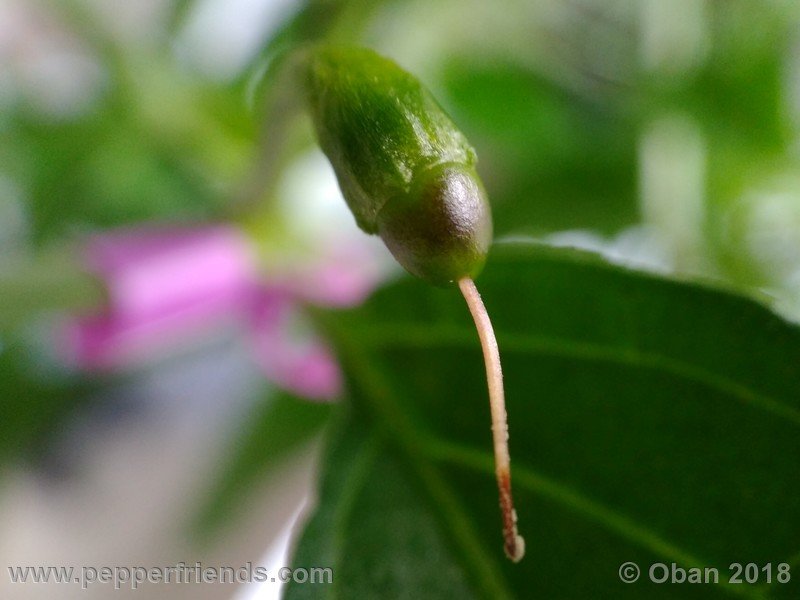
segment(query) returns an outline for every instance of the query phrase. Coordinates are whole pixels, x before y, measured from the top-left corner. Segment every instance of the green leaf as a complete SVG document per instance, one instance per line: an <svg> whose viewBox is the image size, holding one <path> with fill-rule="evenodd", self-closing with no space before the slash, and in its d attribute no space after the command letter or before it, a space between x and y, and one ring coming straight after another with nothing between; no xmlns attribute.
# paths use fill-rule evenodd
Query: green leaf
<svg viewBox="0 0 800 600"><path fill-rule="evenodd" d="M236 437L221 470L208 495L195 518L194 528L201 537L207 538L214 533L230 519L236 517L237 507L242 497L262 477L269 475L274 466L318 432L327 421L331 411L331 405L300 399L285 392L274 392L270 390L269 396L256 404L248 418L245 431Z"/></svg>
<svg viewBox="0 0 800 600"><path fill-rule="evenodd" d="M0 464L33 458L41 454L51 440L62 432L76 412L95 402L108 381L101 379L90 381L75 374L57 371L37 363L30 348L24 343L12 336L5 336L0 351Z"/></svg>
<svg viewBox="0 0 800 600"><path fill-rule="evenodd" d="M489 67L462 59L449 62L443 78L448 110L478 151L478 171L483 178L491 198L496 232L539 232L563 229L588 228L612 232L636 222L639 218L637 204L637 148L636 113L623 103L624 95L618 92L607 97L599 93L590 99L576 95L555 82L513 63L493 64Z"/></svg>
<svg viewBox="0 0 800 600"><path fill-rule="evenodd" d="M800 572L800 331L752 300L696 283L678 282L608 264L595 255L528 244L497 245L478 285L494 322L504 362L514 489L521 534L527 538L527 555L516 566L503 557L485 380L477 336L458 291L434 289L408 279L379 292L362 308L348 313L319 316L339 350L348 375L351 400L327 455L318 508L300 542L293 564L334 568L333 586L290 585L287 597L340 597L629 598L798 597L795 584L726 585L731 562L787 563ZM720 585L655 584L647 582L647 568L655 562L720 569ZM621 584L617 569L626 561L638 562L644 574L636 584Z"/></svg>

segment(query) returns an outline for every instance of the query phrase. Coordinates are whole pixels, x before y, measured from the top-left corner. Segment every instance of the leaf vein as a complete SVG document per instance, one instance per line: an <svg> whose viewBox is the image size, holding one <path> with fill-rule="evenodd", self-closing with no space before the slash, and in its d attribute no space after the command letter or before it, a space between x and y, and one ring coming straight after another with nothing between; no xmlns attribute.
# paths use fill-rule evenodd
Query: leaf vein
<svg viewBox="0 0 800 600"><path fill-rule="evenodd" d="M516 465L513 470L514 481L517 486L550 499L560 505L572 510L584 518L597 523L631 542L671 561L678 563L687 568L708 566L710 563L699 558L671 543L646 527L565 485L550 479L530 467ZM492 457L483 451L430 436L424 442L425 448L432 458L438 461L458 465L493 476L494 470ZM754 593L748 589L723 582L722 588L732 594L752 598L762 598L761 593Z"/></svg>
<svg viewBox="0 0 800 600"><path fill-rule="evenodd" d="M800 410L777 399L746 386L730 378L679 360L630 348L622 351L613 347L584 342L575 342L544 336L523 335L498 331L497 336L502 352L523 352L546 354L584 360L602 361L625 365L649 368L670 374L686 380L695 382L735 398L744 403L800 425ZM433 347L440 346L477 347L474 332L459 328L423 327L407 324L396 327L377 327L360 332L360 340L374 348L403 347Z"/></svg>
<svg viewBox="0 0 800 600"><path fill-rule="evenodd" d="M490 589L483 589L493 598L513 598L506 581L498 565L486 551L474 530L461 504L433 464L425 461L420 454L420 436L404 412L387 383L382 370L369 360L362 345L356 345L346 337L339 336L341 347L351 367L353 375L359 380L367 398L385 421L393 424L388 429L406 453L409 460L427 487L431 500L439 505L438 515L445 528L449 529L459 544L461 561L467 560L467 570L481 575L480 581Z"/></svg>

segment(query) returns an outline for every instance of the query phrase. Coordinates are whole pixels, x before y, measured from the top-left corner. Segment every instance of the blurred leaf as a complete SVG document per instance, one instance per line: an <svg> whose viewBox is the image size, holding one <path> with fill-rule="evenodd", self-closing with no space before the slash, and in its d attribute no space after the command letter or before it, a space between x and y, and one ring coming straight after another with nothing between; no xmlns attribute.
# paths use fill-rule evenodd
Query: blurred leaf
<svg viewBox="0 0 800 600"><path fill-rule="evenodd" d="M591 102L520 66L510 63L485 66L465 61L453 61L445 72L444 83L453 117L478 150L480 172L491 194L496 232L503 233L524 231L537 232L570 228L587 228L614 231L637 220L636 154L636 133L633 119L617 102L601 99Z"/></svg>
<svg viewBox="0 0 800 600"><path fill-rule="evenodd" d="M104 85L96 93L93 106L84 114L61 120L48 119L24 106L11 107L4 117L4 146L0 150L3 175L11 176L21 188L29 206L33 236L38 243L79 230L119 226L148 220L195 221L218 217L250 163L256 142L257 120L246 109L244 92L236 85L222 86L190 71L175 55L169 42L153 46L126 44L97 23L96 15L83 2L56 2L50 7L69 30L85 44L103 69Z"/></svg>
<svg viewBox="0 0 800 600"><path fill-rule="evenodd" d="M361 33L376 10L390 0L306 0L298 2L299 8L269 38L265 39L250 65L243 74L245 80L263 73L264 64L271 62L279 53L310 43L329 42L351 44L357 43Z"/></svg>
<svg viewBox="0 0 800 600"><path fill-rule="evenodd" d="M184 26L187 19L195 8L197 3L196 0L172 0L168 9L167 26L168 31L174 35Z"/></svg>
<svg viewBox="0 0 800 600"><path fill-rule="evenodd" d="M712 143L718 144L721 152L733 145L738 153L750 151L751 155L785 149L792 139L786 91L787 80L787 57L796 34L797 8L789 3L763 3L752 0L738 0L727 5L711 4L712 17L709 21L711 41L709 54L698 73L683 80L683 86L676 86L673 93L674 100L684 108L695 112L709 133Z"/></svg>
<svg viewBox="0 0 800 600"><path fill-rule="evenodd" d="M271 469L319 431L327 421L331 411L331 405L301 399L282 391L274 392L271 388L268 396L256 404L246 422L246 430L236 437L218 477L196 518L195 528L201 536L211 535L228 520L236 517L236 509L243 495L256 483L269 473Z"/></svg>
<svg viewBox="0 0 800 600"><path fill-rule="evenodd" d="M101 381L91 382L72 374L51 372L39 365L33 360L29 349L21 342L5 337L0 348L0 463L34 457L41 453L64 426L70 416L79 408L88 404L96 393Z"/></svg>
<svg viewBox="0 0 800 600"><path fill-rule="evenodd" d="M211 215L213 207L220 204L218 192L209 186L205 176L198 176L203 166L192 162L185 152L165 148L159 139L128 119L117 117L114 110L108 109L86 120L63 124L47 124L19 118L9 132L10 158L6 165L11 175L20 182L27 200L35 239L41 243L77 229L115 226L151 219L179 220L204 218Z"/></svg>
<svg viewBox="0 0 800 600"><path fill-rule="evenodd" d="M734 594L756 598L797 597L796 577L789 585L654 585L643 579L632 585L620 583L617 570L624 561L636 561L645 571L652 562L719 568L721 581L728 577L730 562L789 563L797 570L800 533L800 331L751 300L698 284L677 282L607 264L593 255L526 244L498 246L478 283L495 324L504 361L515 493L521 533L527 539L527 556L516 566L503 557L483 367L476 334L459 293L405 280L376 294L362 309L321 317L339 350L350 381L351 403L326 458L319 506L300 542L293 564L334 568L333 587L289 586L288 597L377 597L710 598Z"/></svg>
<svg viewBox="0 0 800 600"><path fill-rule="evenodd" d="M107 300L107 292L101 282L85 270L73 254L63 248L58 248L40 254L35 260L28 257L22 258L4 257L0 262L0 332L13 331L21 324L48 311L72 311L79 312L88 311L104 305Z"/></svg>

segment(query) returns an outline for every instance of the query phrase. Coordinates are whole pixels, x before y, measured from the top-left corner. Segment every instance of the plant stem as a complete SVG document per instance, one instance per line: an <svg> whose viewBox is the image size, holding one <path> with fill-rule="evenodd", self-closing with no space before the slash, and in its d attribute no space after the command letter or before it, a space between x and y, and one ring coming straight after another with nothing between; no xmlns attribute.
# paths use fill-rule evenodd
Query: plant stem
<svg viewBox="0 0 800 600"><path fill-rule="evenodd" d="M487 376L491 414L495 461L495 469L498 486L501 512L503 523L504 549L507 556L514 562L521 560L524 555L525 546L523 538L518 534L516 512L514 508L511 487L510 458L508 446L508 429L502 371L498 347L491 321L472 278L466 277L459 280L458 284L470 310L478 332L483 352Z"/></svg>

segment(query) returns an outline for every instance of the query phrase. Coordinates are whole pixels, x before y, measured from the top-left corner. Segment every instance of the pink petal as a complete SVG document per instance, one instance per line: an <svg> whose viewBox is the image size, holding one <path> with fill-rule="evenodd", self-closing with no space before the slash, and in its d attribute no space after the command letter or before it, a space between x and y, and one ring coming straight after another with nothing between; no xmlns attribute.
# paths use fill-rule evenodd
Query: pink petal
<svg viewBox="0 0 800 600"><path fill-rule="evenodd" d="M251 325L249 329L254 358L266 377L276 384L306 398L328 401L339 398L342 388L342 377L337 361L327 346L312 332L308 323L303 321L302 314L289 294L276 289L263 288L255 290L251 312Z"/></svg>
<svg viewBox="0 0 800 600"><path fill-rule="evenodd" d="M272 279L273 283L283 286L304 301L323 306L336 307L348 307L360 305L386 277L388 270L386 261L376 255L374 246L359 237L356 241L345 241L341 239L331 241L318 248L318 252L312 261L293 266L291 273L275 274Z"/></svg>
<svg viewBox="0 0 800 600"><path fill-rule="evenodd" d="M85 248L85 263L105 281L109 295L109 304L103 313L72 318L66 324L62 333L63 346L69 360L78 367L91 369L115 367L145 357L154 349L175 344L179 338L243 317L249 305L250 293L256 274L255 261L247 240L233 228L221 226L204 226L193 228L140 228L107 233L90 239Z"/></svg>

